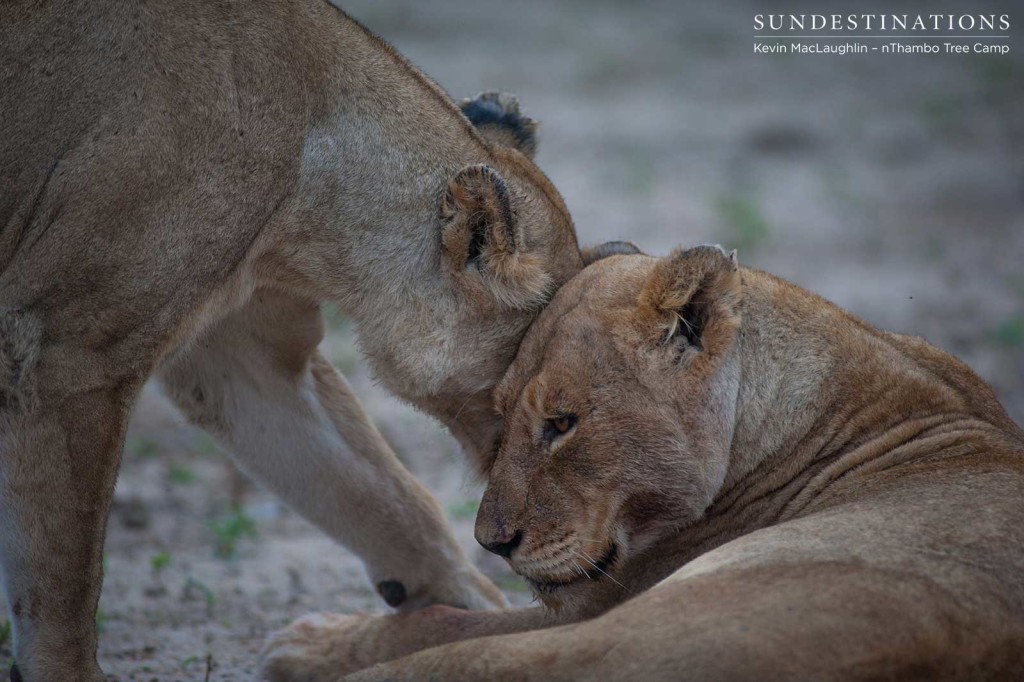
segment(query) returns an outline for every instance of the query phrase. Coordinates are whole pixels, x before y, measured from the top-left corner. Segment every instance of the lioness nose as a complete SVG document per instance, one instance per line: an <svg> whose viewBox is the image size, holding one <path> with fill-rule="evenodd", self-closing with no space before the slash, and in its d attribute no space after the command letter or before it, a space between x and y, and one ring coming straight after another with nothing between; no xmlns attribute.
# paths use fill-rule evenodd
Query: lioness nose
<svg viewBox="0 0 1024 682"><path fill-rule="evenodd" d="M500 538L487 541L481 541L482 546L489 551L509 559L512 552L520 543L522 539L522 531L517 530Z"/></svg>

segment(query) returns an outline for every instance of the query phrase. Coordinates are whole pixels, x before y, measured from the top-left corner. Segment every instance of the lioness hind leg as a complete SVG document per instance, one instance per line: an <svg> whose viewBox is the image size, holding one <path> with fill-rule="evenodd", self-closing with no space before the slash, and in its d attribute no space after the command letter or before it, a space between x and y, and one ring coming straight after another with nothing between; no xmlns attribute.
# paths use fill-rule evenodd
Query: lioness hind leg
<svg viewBox="0 0 1024 682"><path fill-rule="evenodd" d="M75 350L28 346L32 326L24 319L13 321L14 312L0 310L0 364L5 367L4 385L0 391L0 561L5 595L13 625L14 655L18 665L11 677L29 682L49 680L96 681L105 679L96 661L95 613L102 580L101 562L105 528L127 416L137 381L110 385L102 381L76 381L75 369L85 363Z"/></svg>
<svg viewBox="0 0 1024 682"><path fill-rule="evenodd" d="M174 358L160 373L169 394L192 421L224 440L243 469L279 495L290 506L361 557L375 586L390 605L406 610L437 603L473 608L492 608L504 604L502 594L470 564L453 537L437 503L405 469L367 417L346 382L315 349L323 334L319 308L312 302L261 290L245 308L229 316L181 357Z"/></svg>

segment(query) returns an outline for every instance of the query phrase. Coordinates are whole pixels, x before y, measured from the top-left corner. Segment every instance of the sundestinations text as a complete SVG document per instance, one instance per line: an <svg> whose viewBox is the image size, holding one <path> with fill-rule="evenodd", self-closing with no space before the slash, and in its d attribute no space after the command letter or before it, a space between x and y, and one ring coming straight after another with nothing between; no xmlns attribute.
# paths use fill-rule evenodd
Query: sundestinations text
<svg viewBox="0 0 1024 682"><path fill-rule="evenodd" d="M1009 31L1011 17L1007 14L927 14L923 15L899 14L756 14L754 18L754 31L882 31Z"/></svg>

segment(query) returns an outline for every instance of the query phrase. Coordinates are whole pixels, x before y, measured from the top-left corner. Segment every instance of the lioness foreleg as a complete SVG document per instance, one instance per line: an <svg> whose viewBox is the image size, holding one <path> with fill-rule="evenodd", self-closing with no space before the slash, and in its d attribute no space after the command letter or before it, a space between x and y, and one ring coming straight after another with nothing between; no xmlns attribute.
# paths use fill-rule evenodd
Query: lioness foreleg
<svg viewBox="0 0 1024 682"><path fill-rule="evenodd" d="M296 680L315 682L328 682L350 673L426 649L473 638L527 631L559 624L559 615L540 607L492 611L469 611L443 606L433 606L409 613L381 616L332 614L328 613L312 614L299 619L270 637L263 651L263 677L272 682L290 682Z"/></svg>
<svg viewBox="0 0 1024 682"><path fill-rule="evenodd" d="M1020 679L1024 666L1024 632L1015 580L1019 563L1020 507L1009 494L982 515L963 515L960 510L983 489L1019 490L1020 478L1007 468L965 478L921 467L916 481L911 473L889 479L885 493L747 534L695 559L655 586L596 618L543 631L489 637L435 647L358 672L345 679L354 682L417 680L473 681L478 680L554 681L588 679L628 682L635 680L801 680L908 679L937 680ZM893 518L915 519L913 523L893 524Z"/></svg>
<svg viewBox="0 0 1024 682"><path fill-rule="evenodd" d="M491 608L504 604L501 593L471 565L456 542L436 501L405 469L367 417L345 380L316 349L323 334L319 308L312 302L261 290L246 307L228 317L183 355L171 360L160 373L169 393L191 420L224 440L243 469L277 493L289 505L360 556L374 585L389 604L404 611L436 603L473 608Z"/></svg>
<svg viewBox="0 0 1024 682"><path fill-rule="evenodd" d="M101 563L105 529L128 412L140 379L110 379L115 372L105 371L101 354L58 343L46 345L40 330L29 318L0 308L0 365L6 369L0 388L0 573L13 627L13 651L20 676L12 670L12 679L98 682L105 679L96 661L96 608L102 581ZM81 368L99 369L91 373Z"/></svg>
<svg viewBox="0 0 1024 682"><path fill-rule="evenodd" d="M1009 679L1020 670L1020 642L1000 631L997 618L978 630L979 619L962 618L954 599L938 592L929 581L912 577L893 580L894 574L840 563L779 565L765 571L752 570L716 573L659 586L598 618L549 630L475 639L430 649L345 676L308 680L359 682L514 680L524 682L553 682L589 679L629 682L636 680L806 680L907 679L938 680Z"/></svg>

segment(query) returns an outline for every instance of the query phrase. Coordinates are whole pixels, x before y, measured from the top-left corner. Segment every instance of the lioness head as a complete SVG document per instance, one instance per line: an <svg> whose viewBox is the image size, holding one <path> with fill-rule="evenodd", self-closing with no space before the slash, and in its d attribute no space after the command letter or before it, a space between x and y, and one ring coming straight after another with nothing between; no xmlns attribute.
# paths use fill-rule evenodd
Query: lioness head
<svg viewBox="0 0 1024 682"><path fill-rule="evenodd" d="M617 570L633 555L700 517L722 485L728 463L738 390L739 362L735 341L740 322L740 275L736 260L716 247L697 247L660 259L639 255L614 256L592 264L564 286L529 330L510 369L496 391L496 406L504 418L504 433L477 519L475 536L486 548L508 558L514 570L527 578L543 600L553 608L580 597L597 582L614 581Z"/></svg>
<svg viewBox="0 0 1024 682"><path fill-rule="evenodd" d="M494 457L502 423L493 408L492 391L507 369L526 330L557 289L579 271L587 258L596 258L628 246L617 242L580 253L572 220L560 194L530 158L536 148L535 123L523 115L516 100L507 94L486 93L462 103L462 110L486 144L489 154L488 163L469 165L452 174L441 189L438 211L440 222L440 272L445 286L441 292L428 291L430 303L416 307L421 311L393 322L385 349L394 354L378 365L382 377L396 392L444 422L468 452L483 466ZM388 382L387 370L396 366L401 370L392 374L399 380Z"/></svg>
<svg viewBox="0 0 1024 682"><path fill-rule="evenodd" d="M493 165L472 165L460 171L447 183L440 203L442 273L455 300L447 339L457 340L457 347L436 351L445 357L443 385L429 388L428 409L443 420L464 447L480 461L493 455L502 426L493 409L491 393L511 362L521 337L557 288L583 267L572 222L560 197L540 171L518 151L495 146Z"/></svg>

